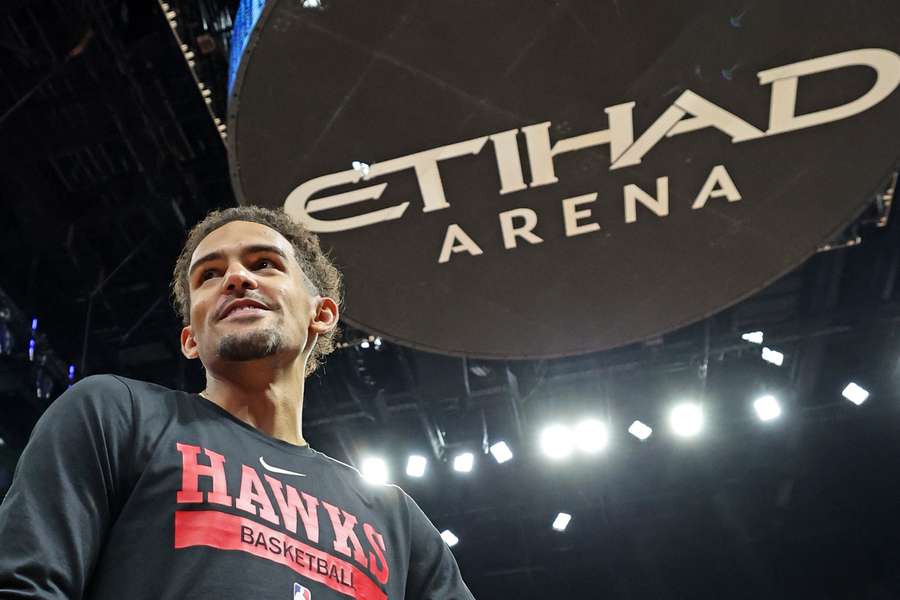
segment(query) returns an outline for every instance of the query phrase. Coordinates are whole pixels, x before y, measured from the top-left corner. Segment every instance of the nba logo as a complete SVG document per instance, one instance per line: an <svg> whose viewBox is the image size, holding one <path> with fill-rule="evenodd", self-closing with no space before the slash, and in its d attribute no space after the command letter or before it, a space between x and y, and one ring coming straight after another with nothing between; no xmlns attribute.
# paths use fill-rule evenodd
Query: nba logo
<svg viewBox="0 0 900 600"><path fill-rule="evenodd" d="M295 582L293 588L293 600L311 600L311 594L310 590L299 584Z"/></svg>

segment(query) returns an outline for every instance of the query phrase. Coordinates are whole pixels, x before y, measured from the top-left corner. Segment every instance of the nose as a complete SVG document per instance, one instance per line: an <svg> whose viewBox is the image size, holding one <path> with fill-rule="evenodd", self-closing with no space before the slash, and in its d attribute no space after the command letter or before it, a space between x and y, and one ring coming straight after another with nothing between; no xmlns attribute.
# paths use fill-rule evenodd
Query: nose
<svg viewBox="0 0 900 600"><path fill-rule="evenodd" d="M225 289L231 291L239 288L246 289L256 289L258 285L256 280L252 273L245 268L240 262L236 262L230 265L223 279L223 285Z"/></svg>

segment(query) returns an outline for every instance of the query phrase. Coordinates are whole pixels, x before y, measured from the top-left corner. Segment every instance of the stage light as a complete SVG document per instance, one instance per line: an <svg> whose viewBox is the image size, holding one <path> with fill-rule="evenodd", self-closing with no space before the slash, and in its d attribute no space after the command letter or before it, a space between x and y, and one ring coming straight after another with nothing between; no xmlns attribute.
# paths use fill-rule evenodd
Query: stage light
<svg viewBox="0 0 900 600"><path fill-rule="evenodd" d="M37 317L33 317L31 326L32 332L36 331L38 327L38 321Z"/></svg>
<svg viewBox="0 0 900 600"><path fill-rule="evenodd" d="M426 470L427 464L427 460L425 457L418 455L411 455L408 459L406 470L407 475L409 476L418 478L423 476Z"/></svg>
<svg viewBox="0 0 900 600"><path fill-rule="evenodd" d="M352 161L352 168L360 173L365 177L369 173L370 167L368 164L358 161Z"/></svg>
<svg viewBox="0 0 900 600"><path fill-rule="evenodd" d="M782 353L768 348L763 346L761 354L762 359L768 362L777 366L781 366L783 364L784 356Z"/></svg>
<svg viewBox="0 0 900 600"><path fill-rule="evenodd" d="M474 460L474 455L470 452L465 452L455 456L453 463L454 470L458 472L468 472L472 471Z"/></svg>
<svg viewBox="0 0 900 600"><path fill-rule="evenodd" d="M35 347L35 341L32 337L29 342L28 353L29 357L29 361L33 361L34 359Z"/></svg>
<svg viewBox="0 0 900 600"><path fill-rule="evenodd" d="M606 425L602 422L596 419L585 419L576 425L575 430L575 443L578 449L583 452L591 454L596 453L602 450L607 446L608 440L608 433Z"/></svg>
<svg viewBox="0 0 900 600"><path fill-rule="evenodd" d="M35 394L38 399L49 400L52 394L54 387L54 381L43 368L39 368L35 380Z"/></svg>
<svg viewBox="0 0 900 600"><path fill-rule="evenodd" d="M74 381L75 375L75 366L71 363L68 368L68 379L70 382Z"/></svg>
<svg viewBox="0 0 900 600"><path fill-rule="evenodd" d="M700 405L692 403L677 404L670 413L670 424L674 433L682 437L692 437L698 434L702 430L703 424L703 411Z"/></svg>
<svg viewBox="0 0 900 600"><path fill-rule="evenodd" d="M571 515L566 513L560 512L556 517L552 524L552 528L557 531L561 532L565 531L568 525L571 520Z"/></svg>
<svg viewBox="0 0 900 600"><path fill-rule="evenodd" d="M771 395L764 395L754 401L753 406L760 420L765 421L769 421L778 418L782 413L780 405L775 397Z"/></svg>
<svg viewBox="0 0 900 600"><path fill-rule="evenodd" d="M364 349L368 349L370 346L370 344L368 340L364 340L360 343L360 347Z"/></svg>
<svg viewBox="0 0 900 600"><path fill-rule="evenodd" d="M386 462L382 458L370 457L362 460L362 475L365 480L373 483L382 484L388 482L388 470Z"/></svg>
<svg viewBox="0 0 900 600"><path fill-rule="evenodd" d="M513 458L513 454L508 446L503 440L494 444L489 448L497 463L501 464L510 460Z"/></svg>
<svg viewBox="0 0 900 600"><path fill-rule="evenodd" d="M652 428L638 420L635 420L631 425L628 430L628 432L642 441L646 440L652 433Z"/></svg>
<svg viewBox="0 0 900 600"><path fill-rule="evenodd" d="M14 348L15 342L14 337L7 324L2 319L2 315L0 315L0 355L8 355L12 353Z"/></svg>
<svg viewBox="0 0 900 600"><path fill-rule="evenodd" d="M741 338L746 341L756 344L763 344L764 335L762 331L755 331L742 334Z"/></svg>
<svg viewBox="0 0 900 600"><path fill-rule="evenodd" d="M559 424L546 427L543 431L540 437L540 445L544 453L549 457L553 459L561 459L569 456L573 450L572 432L570 428Z"/></svg>
<svg viewBox="0 0 900 600"><path fill-rule="evenodd" d="M382 341L380 337L376 337L373 342L374 347L376 348L380 348L382 344Z"/></svg>
<svg viewBox="0 0 900 600"><path fill-rule="evenodd" d="M865 402L869 395L869 392L852 381L843 389L842 396L849 400L858 406Z"/></svg>
<svg viewBox="0 0 900 600"><path fill-rule="evenodd" d="M459 542L459 538L455 535L449 530L443 530L440 535L441 537L449 547L453 547Z"/></svg>

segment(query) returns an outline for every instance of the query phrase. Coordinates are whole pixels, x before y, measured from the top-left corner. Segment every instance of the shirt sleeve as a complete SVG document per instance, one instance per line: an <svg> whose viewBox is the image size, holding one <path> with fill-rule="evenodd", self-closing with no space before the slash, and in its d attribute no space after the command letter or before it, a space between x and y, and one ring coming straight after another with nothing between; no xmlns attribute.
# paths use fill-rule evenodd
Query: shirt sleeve
<svg viewBox="0 0 900 600"><path fill-rule="evenodd" d="M111 375L95 375L76 383L58 398L39 419L17 464L11 486L0 508L0 597L7 599L77 599L82 597L110 526L116 516L127 493L127 457L132 438L132 395L125 383Z"/></svg>
<svg viewBox="0 0 900 600"><path fill-rule="evenodd" d="M412 499L404 493L403 495L407 505L410 517L410 532L411 538L409 568L406 587L405 600L474 600L473 595L463 581L456 561L451 551L429 519Z"/></svg>

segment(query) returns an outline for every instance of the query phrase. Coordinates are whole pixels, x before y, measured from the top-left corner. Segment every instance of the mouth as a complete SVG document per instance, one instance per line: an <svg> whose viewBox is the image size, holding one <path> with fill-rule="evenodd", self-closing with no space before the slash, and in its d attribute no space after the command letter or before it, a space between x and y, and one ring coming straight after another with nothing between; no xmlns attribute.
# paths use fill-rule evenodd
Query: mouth
<svg viewBox="0 0 900 600"><path fill-rule="evenodd" d="M219 321L243 319L259 317L270 311L269 309L259 302L247 300L240 300L234 302L225 308Z"/></svg>

